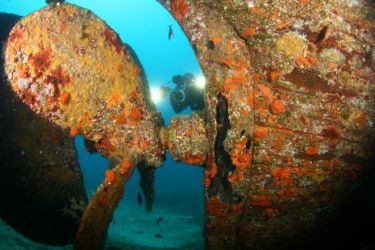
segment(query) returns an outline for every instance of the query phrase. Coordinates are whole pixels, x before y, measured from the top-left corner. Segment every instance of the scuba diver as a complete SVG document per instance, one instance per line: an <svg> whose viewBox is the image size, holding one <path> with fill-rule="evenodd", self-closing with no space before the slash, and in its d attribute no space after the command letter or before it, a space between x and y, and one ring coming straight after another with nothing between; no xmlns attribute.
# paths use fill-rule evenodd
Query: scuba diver
<svg viewBox="0 0 375 250"><path fill-rule="evenodd" d="M180 113L185 109L190 106L192 111L198 111L204 109L204 88L200 83L200 78L196 78L192 73L187 73L184 75L177 75L173 76L171 81L165 83L161 86L154 92L155 100L159 100L164 98L169 94L169 100L175 113ZM172 88L166 85L172 82L175 86Z"/></svg>
<svg viewBox="0 0 375 250"><path fill-rule="evenodd" d="M184 74L186 75L177 75L172 78L172 82L177 86L170 92L169 99L174 111L177 113L179 113L189 106L190 106L191 110L195 111L204 109L204 91L196 86L195 87L194 80L195 80L193 74L189 73Z"/></svg>
<svg viewBox="0 0 375 250"><path fill-rule="evenodd" d="M59 3L63 3L66 1L64 0L46 0L46 3L49 4Z"/></svg>

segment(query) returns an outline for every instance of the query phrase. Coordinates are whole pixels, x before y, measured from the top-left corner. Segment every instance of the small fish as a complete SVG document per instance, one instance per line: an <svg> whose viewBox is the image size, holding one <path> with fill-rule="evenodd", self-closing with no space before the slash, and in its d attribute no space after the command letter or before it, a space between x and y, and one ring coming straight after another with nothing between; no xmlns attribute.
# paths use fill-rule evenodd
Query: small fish
<svg viewBox="0 0 375 250"><path fill-rule="evenodd" d="M140 192L138 192L137 199L138 204L141 205L142 205L143 200Z"/></svg>
<svg viewBox="0 0 375 250"><path fill-rule="evenodd" d="M163 217L159 217L156 222L157 225L159 225L162 220L163 222Z"/></svg>
<svg viewBox="0 0 375 250"><path fill-rule="evenodd" d="M160 234L155 234L155 237L157 238L161 238L164 237Z"/></svg>
<svg viewBox="0 0 375 250"><path fill-rule="evenodd" d="M174 34L173 35L172 25L169 25L169 30L168 37L170 41L172 39Z"/></svg>

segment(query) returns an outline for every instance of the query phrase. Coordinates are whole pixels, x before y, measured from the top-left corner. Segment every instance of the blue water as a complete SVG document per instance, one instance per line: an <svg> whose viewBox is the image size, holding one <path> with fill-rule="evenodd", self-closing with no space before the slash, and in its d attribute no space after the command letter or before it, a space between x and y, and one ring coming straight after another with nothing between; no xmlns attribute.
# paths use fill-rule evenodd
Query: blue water
<svg viewBox="0 0 375 250"><path fill-rule="evenodd" d="M125 196L122 201L114 216L114 222L110 227L107 245L114 245L120 248L128 242L132 244L146 247L173 248L178 248L175 243L183 241L185 237L188 245L193 249L203 249L203 227L204 221L203 172L202 168L174 162L168 154L165 163L156 171L155 184L155 199L153 212L147 214L144 208L137 204L136 197L140 190L138 173L136 170L125 188ZM157 87L171 80L174 75L183 74L190 72L197 76L203 75L194 53L185 35L173 18L156 0L72 0L65 2L73 3L92 11L101 18L120 35L121 39L134 49L144 68L150 87ZM109 166L109 161L97 154L91 155L85 151L82 137L76 137L75 141L81 167L84 177L84 184L89 198L103 180L104 172ZM46 5L44 0L0 0L0 11L24 16ZM157 110L162 113L166 126L175 114L166 98L157 104ZM162 215L165 221L162 228L155 227L155 219ZM172 25L174 36L172 40L168 39L169 25ZM163 239L158 241L152 236L156 233L163 233ZM121 235L121 231L132 229L125 236ZM190 109L186 109L182 114L191 113ZM182 235L176 234L176 226ZM199 229L193 229L196 225Z"/></svg>

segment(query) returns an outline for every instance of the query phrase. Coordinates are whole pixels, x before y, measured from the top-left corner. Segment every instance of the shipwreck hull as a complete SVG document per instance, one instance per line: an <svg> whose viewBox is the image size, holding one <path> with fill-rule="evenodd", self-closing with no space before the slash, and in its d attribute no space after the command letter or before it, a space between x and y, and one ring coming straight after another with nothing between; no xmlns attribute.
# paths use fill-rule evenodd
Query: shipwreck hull
<svg viewBox="0 0 375 250"><path fill-rule="evenodd" d="M70 4L55 4L33 13L18 24L12 31L6 47L6 70L13 89L33 111L68 130L71 136L81 134L91 141L96 150L109 158L114 168L109 170L85 212L75 244L76 249L99 249L104 247L106 232L114 211L123 193L123 185L135 166L144 162L149 167L158 167L164 159L164 151L168 149L173 159L194 165L205 165L206 220L205 231L207 249L312 249L334 246L344 248L366 244L370 236L355 234L353 228L360 228L361 222L375 220L358 214L363 211L357 205L375 206L365 201L366 193L360 185L373 181L374 168L369 164L374 141L375 99L374 71L375 51L373 4L369 1L302 0L296 1L250 1L172 0L161 2L182 26L194 49L206 77L205 110L187 117L174 117L169 128L162 127L162 121L149 102L147 85L140 65L115 32L89 11ZM346 233L339 230L344 219L353 222ZM339 239L349 234L354 238ZM351 217L346 216L349 211L354 211Z"/></svg>
<svg viewBox="0 0 375 250"><path fill-rule="evenodd" d="M374 103L375 99L374 74L374 7L372 1L360 1L353 3L338 1L217 1L172 0L160 2L167 8L181 25L193 46L207 80L206 95L206 130L210 146L205 170L206 200L206 237L207 249L261 249L316 248L330 246L357 247L371 240L368 232L362 228L362 234L353 231L343 220L351 223L357 229L373 219L369 197L361 187L364 179L373 177L369 159L372 155L374 134ZM353 201L367 205L366 218ZM330 236L323 234L331 229Z"/></svg>
<svg viewBox="0 0 375 250"><path fill-rule="evenodd" d="M8 83L3 70L3 56L0 60L0 190L2 201L0 207L0 216L3 221L22 234L33 240L47 244L60 245L72 243L78 229L80 218L87 203L86 195L75 149L73 140L68 133L32 112L11 89ZM7 38L12 26L22 17L1 13L0 18L2 24L0 40L4 42Z"/></svg>

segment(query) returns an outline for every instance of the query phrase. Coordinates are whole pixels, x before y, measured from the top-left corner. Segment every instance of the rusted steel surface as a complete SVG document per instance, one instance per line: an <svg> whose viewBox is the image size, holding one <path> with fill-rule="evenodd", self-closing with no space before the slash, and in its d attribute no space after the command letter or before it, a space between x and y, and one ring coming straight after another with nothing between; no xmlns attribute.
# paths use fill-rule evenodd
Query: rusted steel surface
<svg viewBox="0 0 375 250"><path fill-rule="evenodd" d="M104 249L104 245L107 235L107 231L112 218L114 209L116 208L124 193L124 185L126 181L130 176L134 167L134 163L129 160L124 160L122 163L113 169L106 170L105 174L105 178L102 184L98 188L91 199L83 214L74 244L74 249Z"/></svg>
<svg viewBox="0 0 375 250"><path fill-rule="evenodd" d="M84 209L87 204L87 200L83 184L82 174L79 167L77 155L72 138L58 127L54 126L31 111L28 107L23 104L11 89L2 82L0 88L0 157L1 163L0 192L4 200L0 207L0 215L4 221L19 232L36 241L52 244L67 244L73 242Z"/></svg>
<svg viewBox="0 0 375 250"><path fill-rule="evenodd" d="M162 163L164 150L168 148L174 158L192 164L205 164L206 208L206 236L208 249L270 249L285 248L291 241L308 232L327 218L355 189L366 166L374 133L374 25L370 2L362 1L253 1L173 0L161 1L181 24L196 52L208 82L205 94L206 109L203 114L193 114L188 118L178 117L173 119L169 128L161 128L161 117L153 111L147 97L147 86L143 80L141 67L126 49L115 33L88 11L66 4L56 4L34 13L20 22L12 31L6 47L6 70L13 88L32 109L62 127L70 130L70 135L82 134L95 144L96 150L109 158L116 167L106 172L106 177L85 212L75 246L90 249L103 247L106 231L114 209L122 193L121 188L134 167L142 162L155 167Z"/></svg>
<svg viewBox="0 0 375 250"><path fill-rule="evenodd" d="M80 134L94 143L97 151L107 157L114 168L106 172L106 177L85 210L75 244L76 249L99 249L103 247L107 228L111 220L113 210L116 206L123 192L123 185L135 166L142 162L154 167L160 166L164 158L164 152L159 140L159 129L162 123L160 114L156 113L148 98L148 89L141 66L121 41L117 34L102 21L88 10L69 4L54 4L30 14L15 25L10 34L5 48L5 70L13 89L32 110L68 131L73 136Z"/></svg>
<svg viewBox="0 0 375 250"><path fill-rule="evenodd" d="M81 133L94 148L90 147L91 152L96 151L107 157L115 167L106 171L104 181L98 188L84 212L74 245L76 249L100 249L104 247L107 228L112 218L112 214L122 195L124 183L138 164L145 164L149 167L158 167L164 159L164 151L168 147L175 159L192 164L201 164L205 162L207 143L203 117L196 113L189 117L180 117L173 120L170 127L161 129L162 121L160 114L154 112L154 107L149 101L148 86L141 66L131 48L126 48L116 33L89 11L69 4L54 4L33 13L20 21L12 30L9 36L5 52L6 65L5 69L13 89L32 110L68 131L71 137ZM153 175L148 175L148 187L144 186L148 200L147 209L151 209L153 196L152 181Z"/></svg>
<svg viewBox="0 0 375 250"><path fill-rule="evenodd" d="M173 159L177 161L182 161L187 164L198 165L202 164L206 161L206 157L208 142L206 138L206 134L205 125L204 121L200 114L196 113L192 113L192 115L186 116L177 116L171 119L170 126L162 130L161 136L167 147Z"/></svg>
<svg viewBox="0 0 375 250"><path fill-rule="evenodd" d="M3 69L3 58L0 58L0 170L0 193L3 200L0 204L0 215L2 220L19 232L35 241L57 245L67 244L73 242L83 210L87 203L83 182L73 141L68 134L55 125L49 123L31 111L18 97L11 89L6 80ZM11 28L21 17L0 13L0 19L2 26L0 36L0 41L5 42Z"/></svg>
<svg viewBox="0 0 375 250"><path fill-rule="evenodd" d="M276 244L302 235L329 216L359 184L374 140L374 108L375 96L374 77L375 63L374 46L374 7L371 1L301 1L259 1L163 0L161 2L172 14L181 25L195 50L208 82L206 90L206 128L210 149L208 154L205 180L207 200L206 237L208 249L274 249L287 247L288 243Z"/></svg>
<svg viewBox="0 0 375 250"><path fill-rule="evenodd" d="M159 117L156 113L147 112L147 108L152 108L145 98L146 94L142 94L147 87L142 81L142 71L140 65L136 64L116 33L89 11L69 4L56 4L35 12L20 21L11 31L5 51L6 65L5 69L13 88L26 104L30 106L34 111L60 126L69 130L72 136L81 134L96 143L96 147L99 152L111 158L121 159L126 153L134 158L139 157L140 152L146 152L142 159L152 165L160 164L161 155L156 125Z"/></svg>

